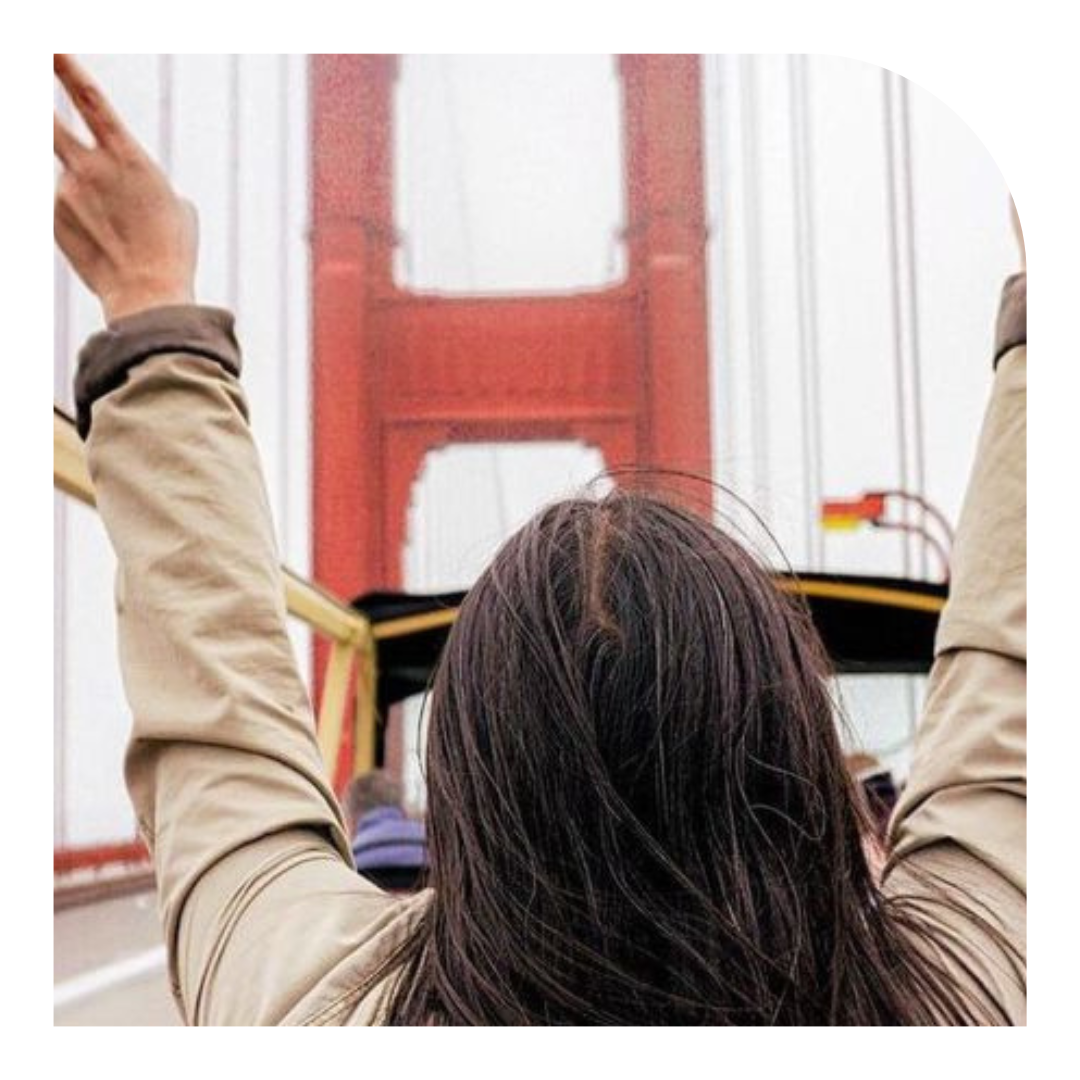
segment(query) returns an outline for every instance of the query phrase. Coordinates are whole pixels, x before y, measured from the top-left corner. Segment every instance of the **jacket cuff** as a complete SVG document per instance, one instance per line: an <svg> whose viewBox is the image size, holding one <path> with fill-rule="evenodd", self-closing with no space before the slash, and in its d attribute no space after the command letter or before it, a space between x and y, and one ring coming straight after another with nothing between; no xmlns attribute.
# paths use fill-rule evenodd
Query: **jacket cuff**
<svg viewBox="0 0 1080 1080"><path fill-rule="evenodd" d="M78 432L85 441L90 431L92 407L97 400L123 385L131 369L154 355L183 353L203 357L217 362L231 374L238 377L241 369L240 350L234 334L234 320L231 313L219 308L196 305L175 305L149 309L114 321L106 329L91 336L80 351L75 382L75 396Z"/></svg>
<svg viewBox="0 0 1080 1080"><path fill-rule="evenodd" d="M1011 276L1006 282L1003 290L997 323L994 356L994 365L995 369L1003 356L1012 349L1021 345L1026 345L1026 271Z"/></svg>

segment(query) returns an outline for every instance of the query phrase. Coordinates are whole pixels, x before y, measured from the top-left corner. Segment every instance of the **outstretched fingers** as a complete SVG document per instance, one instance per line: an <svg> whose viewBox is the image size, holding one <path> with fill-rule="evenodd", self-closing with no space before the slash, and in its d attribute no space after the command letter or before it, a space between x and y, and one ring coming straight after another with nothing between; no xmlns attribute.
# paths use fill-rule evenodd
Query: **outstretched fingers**
<svg viewBox="0 0 1080 1080"><path fill-rule="evenodd" d="M82 67L68 54L55 54L54 59L54 71L75 107L82 117L99 146L106 149L116 149L127 145L129 137L124 126L101 90Z"/></svg>

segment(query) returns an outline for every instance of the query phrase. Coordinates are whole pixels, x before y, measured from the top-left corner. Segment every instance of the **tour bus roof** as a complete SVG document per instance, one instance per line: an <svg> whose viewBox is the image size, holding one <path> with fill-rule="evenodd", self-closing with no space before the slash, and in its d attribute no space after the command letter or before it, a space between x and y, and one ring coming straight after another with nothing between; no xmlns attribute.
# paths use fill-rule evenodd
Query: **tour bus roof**
<svg viewBox="0 0 1080 1080"><path fill-rule="evenodd" d="M837 673L892 674L928 672L932 660L934 635L947 592L946 584L878 576L808 573L775 575L780 588L804 597ZM425 690L465 592L427 595L374 591L356 598L352 605L371 621L377 644L377 700L380 716L394 703Z"/></svg>

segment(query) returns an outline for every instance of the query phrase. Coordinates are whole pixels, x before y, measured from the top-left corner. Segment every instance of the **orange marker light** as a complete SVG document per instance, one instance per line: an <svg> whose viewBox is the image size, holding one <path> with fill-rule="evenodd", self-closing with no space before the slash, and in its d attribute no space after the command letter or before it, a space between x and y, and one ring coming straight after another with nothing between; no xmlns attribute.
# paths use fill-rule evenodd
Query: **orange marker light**
<svg viewBox="0 0 1080 1080"><path fill-rule="evenodd" d="M820 518L822 526L829 530L853 530L864 524L872 523L882 518L885 511L885 495L881 493L868 493L855 499L824 499L821 505Z"/></svg>

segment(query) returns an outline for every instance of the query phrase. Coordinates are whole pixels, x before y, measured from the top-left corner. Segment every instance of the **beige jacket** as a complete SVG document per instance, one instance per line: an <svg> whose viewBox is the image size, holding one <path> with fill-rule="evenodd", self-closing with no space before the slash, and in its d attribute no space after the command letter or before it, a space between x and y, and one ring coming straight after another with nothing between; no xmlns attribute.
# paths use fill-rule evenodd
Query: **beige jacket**
<svg viewBox="0 0 1080 1080"><path fill-rule="evenodd" d="M101 514L118 557L117 603L122 671L135 722L125 770L141 830L153 854L175 995L185 1020L194 1024L362 1024L378 1022L387 984L371 988L371 975L427 903L430 892L404 900L388 897L355 873L341 815L319 759L311 709L285 629L283 590L265 491L238 378L240 361L229 315L211 308L181 307L152 310L123 320L89 340L80 358L76 400ZM922 895L909 867L932 867L989 908L1022 952L1025 926L1025 347L1022 302L1000 337L1004 345L956 547L952 595L944 617L911 779L894 824L895 847L884 886L891 891ZM1024 975L959 911L924 900L925 917L962 950L956 976L1019 1023L1025 1018ZM1015 308L1023 279L1006 287Z"/></svg>

